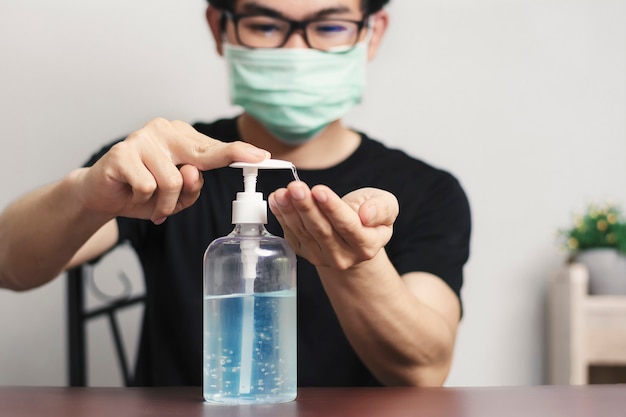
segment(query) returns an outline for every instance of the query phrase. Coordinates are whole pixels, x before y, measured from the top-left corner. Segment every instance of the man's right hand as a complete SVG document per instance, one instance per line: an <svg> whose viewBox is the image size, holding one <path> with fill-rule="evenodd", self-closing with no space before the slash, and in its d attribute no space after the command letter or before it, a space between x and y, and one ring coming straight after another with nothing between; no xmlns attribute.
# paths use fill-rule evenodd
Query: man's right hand
<svg viewBox="0 0 626 417"><path fill-rule="evenodd" d="M91 167L75 170L58 182L49 184L21 197L4 209L0 215L0 287L23 290L43 285L64 270L101 255L117 243L118 233L115 217L120 216L150 219L157 224L194 203L198 197L203 183L202 171L226 166L233 161L258 162L269 157L269 153L243 142L224 143L201 134L185 122L156 119L114 146Z"/></svg>
<svg viewBox="0 0 626 417"><path fill-rule="evenodd" d="M225 143L208 137L198 132L189 124L179 121L168 121L164 119L155 119L114 146L93 166L78 172L79 196L85 208L113 217L120 216L149 219L160 225L167 217L188 207L195 202L199 195L203 182L202 171L226 166L233 161L258 162L269 157L269 153L244 142Z"/></svg>

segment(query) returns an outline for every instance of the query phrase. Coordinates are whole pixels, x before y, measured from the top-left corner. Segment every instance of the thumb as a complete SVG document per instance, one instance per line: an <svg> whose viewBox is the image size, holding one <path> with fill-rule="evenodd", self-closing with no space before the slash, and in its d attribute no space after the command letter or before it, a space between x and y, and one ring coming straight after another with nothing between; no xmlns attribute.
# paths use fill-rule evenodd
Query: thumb
<svg viewBox="0 0 626 417"><path fill-rule="evenodd" d="M363 225L368 227L385 226L392 226L398 216L399 210L398 202L395 196L387 191L376 189L369 189L367 197L360 206L358 212L360 218Z"/></svg>
<svg viewBox="0 0 626 417"><path fill-rule="evenodd" d="M180 168L180 172L183 178L183 186L179 198L179 205L178 209L181 210L190 206L196 201L200 194L204 182L202 173L195 167L191 165L184 165Z"/></svg>

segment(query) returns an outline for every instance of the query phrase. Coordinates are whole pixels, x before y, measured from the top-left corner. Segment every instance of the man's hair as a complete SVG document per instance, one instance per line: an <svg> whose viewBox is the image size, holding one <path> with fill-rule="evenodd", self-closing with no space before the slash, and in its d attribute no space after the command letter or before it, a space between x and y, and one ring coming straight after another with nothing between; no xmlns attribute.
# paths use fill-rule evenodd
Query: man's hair
<svg viewBox="0 0 626 417"><path fill-rule="evenodd" d="M377 12L383 8L385 4L389 3L389 0L362 0L362 7L365 15L369 15L373 13ZM234 11L234 4L236 0L207 0L210 4L219 9L223 10Z"/></svg>

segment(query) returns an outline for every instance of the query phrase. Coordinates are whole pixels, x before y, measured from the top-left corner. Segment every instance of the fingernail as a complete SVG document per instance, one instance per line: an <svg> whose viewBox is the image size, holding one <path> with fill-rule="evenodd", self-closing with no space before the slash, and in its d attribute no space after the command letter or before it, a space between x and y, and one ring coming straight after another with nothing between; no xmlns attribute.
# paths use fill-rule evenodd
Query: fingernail
<svg viewBox="0 0 626 417"><path fill-rule="evenodd" d="M299 187L295 187L289 191L291 191L291 193L292 197L296 200L303 200L305 197L305 192Z"/></svg>
<svg viewBox="0 0 626 417"><path fill-rule="evenodd" d="M316 200L320 202L327 202L328 200L328 196L326 192L324 191L318 191L320 190L316 191L314 195L315 195Z"/></svg>
<svg viewBox="0 0 626 417"><path fill-rule="evenodd" d="M152 222L156 225L160 225L164 223L166 221L167 217L162 217L164 218L157 219Z"/></svg>
<svg viewBox="0 0 626 417"><path fill-rule="evenodd" d="M256 157L262 157L265 159L269 159L271 156L271 154L265 150L254 147L250 147L248 151L251 154Z"/></svg>
<svg viewBox="0 0 626 417"><path fill-rule="evenodd" d="M284 207L288 205L288 202L286 198L284 193L282 194L280 194L276 193L271 200L273 201L275 205L279 206Z"/></svg>

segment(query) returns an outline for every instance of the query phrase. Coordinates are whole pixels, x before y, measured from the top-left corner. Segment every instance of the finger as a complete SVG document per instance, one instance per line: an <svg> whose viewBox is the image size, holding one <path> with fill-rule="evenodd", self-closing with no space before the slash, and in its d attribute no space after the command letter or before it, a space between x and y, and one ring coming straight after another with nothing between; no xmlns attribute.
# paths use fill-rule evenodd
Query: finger
<svg viewBox="0 0 626 417"><path fill-rule="evenodd" d="M283 188L275 191L270 197L270 207L280 223L283 229L286 240L295 248L298 254L307 258L314 263L319 257L322 250L320 244L312 234L311 229L304 221L303 217L296 208L293 203L293 199L288 190Z"/></svg>
<svg viewBox="0 0 626 417"><path fill-rule="evenodd" d="M339 196L326 186L322 185L317 185L312 190L312 194L319 208L332 225L333 229L347 242L352 246L366 243L360 237L361 221L355 210L345 203Z"/></svg>
<svg viewBox="0 0 626 417"><path fill-rule="evenodd" d="M312 192L306 184L300 181L294 181L287 186L287 194L294 209L297 213L303 228L307 233L312 236L320 243L328 243L329 238L333 236L333 227L322 211L321 211L312 195Z"/></svg>
<svg viewBox="0 0 626 417"><path fill-rule="evenodd" d="M322 193L319 187L309 190L304 183L294 182L288 186L292 204L299 216L302 226L306 233L298 233L298 237L302 244L304 252L309 255L308 259L316 265L333 266L342 269L348 268L354 264L355 256L360 258L362 249L358 247L353 247L354 242L360 242L353 235L360 226L360 221L355 211L350 208L325 186ZM328 197L326 190L336 197L339 204L343 209L343 214L351 218L350 222L355 226L349 233L335 228L336 221L328 216L319 206L319 205L312 193L319 192L317 197L327 201Z"/></svg>
<svg viewBox="0 0 626 417"><path fill-rule="evenodd" d="M377 199L371 207L366 204L374 193L363 191L357 192L346 201L340 198L326 186L315 186L312 191L314 197L318 201L318 205L333 225L335 231L342 237L358 260L370 259L389 241L392 231L391 227L382 225L366 226L358 213L365 204L364 212L376 219L379 217Z"/></svg>
<svg viewBox="0 0 626 417"><path fill-rule="evenodd" d="M396 197L391 193L387 191L375 188L365 187L346 194L342 199L356 211L358 212L364 226L392 226L399 213L399 205Z"/></svg>
<svg viewBox="0 0 626 417"><path fill-rule="evenodd" d="M298 255L303 255L301 252L301 244L296 235L291 229L287 221L285 212L289 211L287 207L290 203L286 194L287 193L286 189L282 188L271 193L268 197L269 208L275 216L283 230L284 237L294 249Z"/></svg>
<svg viewBox="0 0 626 417"><path fill-rule="evenodd" d="M270 208L280 222L283 229L288 229L294 233L298 238L302 237L308 233L302 222L299 214L293 205L292 200L287 189L283 188L277 190L270 195Z"/></svg>
<svg viewBox="0 0 626 417"><path fill-rule="evenodd" d="M180 196L183 185L183 179L181 174L177 167L173 164L167 155L159 152L146 152L141 156L148 170L152 173L157 185L156 198L151 216L152 221L158 224L162 223L166 217L174 213Z"/></svg>
<svg viewBox="0 0 626 417"><path fill-rule="evenodd" d="M178 121L172 122L173 132L171 133L174 137L169 144L172 160L175 165L188 164L194 165L201 170L208 170L226 166L233 162L260 162L271 157L271 153L247 143L239 141L231 142L223 142L202 134L186 123Z"/></svg>
<svg viewBox="0 0 626 417"><path fill-rule="evenodd" d="M131 200L132 204L139 205L144 204L152 198L157 187L156 181L152 174L147 168L137 153L126 151L127 146L124 142L120 142L111 148L108 155L112 160L117 160L116 169L112 170L111 177L113 180L123 184L128 184L131 190L132 196Z"/></svg>
<svg viewBox="0 0 626 417"><path fill-rule="evenodd" d="M388 195L380 195L374 196L363 203L359 208L358 213L363 225L370 227L381 226L392 226L397 218L399 210L397 199L392 195L388 193Z"/></svg>
<svg viewBox="0 0 626 417"><path fill-rule="evenodd" d="M270 209L280 222L282 218L281 207L287 205L287 200L285 194L287 189L281 188L271 193L268 197L268 201Z"/></svg>
<svg viewBox="0 0 626 417"><path fill-rule="evenodd" d="M195 167L191 165L184 165L179 169L183 179L183 186L175 212L180 211L192 205L199 197L204 181L202 173Z"/></svg>
<svg viewBox="0 0 626 417"><path fill-rule="evenodd" d="M195 166L204 171L224 167L233 162L260 162L270 157L269 152L257 148L247 143L238 141L229 143L218 141L203 135L203 136L192 141L179 141L173 150L172 159L176 165L185 164L190 164Z"/></svg>

